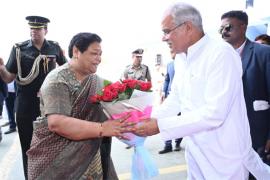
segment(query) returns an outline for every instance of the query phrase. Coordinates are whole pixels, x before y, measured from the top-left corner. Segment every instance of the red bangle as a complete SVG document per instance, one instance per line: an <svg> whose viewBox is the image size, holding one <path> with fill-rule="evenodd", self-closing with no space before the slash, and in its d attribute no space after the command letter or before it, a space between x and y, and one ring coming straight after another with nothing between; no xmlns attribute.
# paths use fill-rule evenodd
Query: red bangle
<svg viewBox="0 0 270 180"><path fill-rule="evenodd" d="M103 133L102 131L103 127L103 124L102 126L103 123L100 123L100 127L101 129L99 133L99 137L102 137Z"/></svg>

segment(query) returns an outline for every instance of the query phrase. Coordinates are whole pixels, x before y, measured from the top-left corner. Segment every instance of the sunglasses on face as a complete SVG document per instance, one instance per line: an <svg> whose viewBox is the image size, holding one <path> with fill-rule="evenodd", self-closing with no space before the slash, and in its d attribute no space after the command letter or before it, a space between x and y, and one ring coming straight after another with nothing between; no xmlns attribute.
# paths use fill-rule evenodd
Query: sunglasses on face
<svg viewBox="0 0 270 180"><path fill-rule="evenodd" d="M225 26L221 26L219 30L219 33L221 34L224 32L222 31L229 32L232 30L233 26L230 24L226 24Z"/></svg>

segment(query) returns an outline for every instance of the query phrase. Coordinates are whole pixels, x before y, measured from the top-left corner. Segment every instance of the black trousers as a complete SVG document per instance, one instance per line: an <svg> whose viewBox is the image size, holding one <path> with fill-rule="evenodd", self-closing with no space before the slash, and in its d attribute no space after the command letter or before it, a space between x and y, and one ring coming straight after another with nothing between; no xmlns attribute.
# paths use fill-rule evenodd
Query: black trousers
<svg viewBox="0 0 270 180"><path fill-rule="evenodd" d="M37 118L35 117L22 117L16 116L16 120L17 124L19 137L21 146L22 156L23 162L23 166L25 178L27 180L27 168L28 164L27 157L26 153L27 151L30 147L31 142L32 138L33 130L33 121Z"/></svg>
<svg viewBox="0 0 270 180"><path fill-rule="evenodd" d="M165 141L165 148L168 147L166 148L171 148L172 146L172 140L169 140ZM179 139L175 139L175 143L178 144L180 144L182 140L182 138L177 138Z"/></svg>
<svg viewBox="0 0 270 180"><path fill-rule="evenodd" d="M7 111L8 112L9 126L10 129L14 129L16 128L15 117L14 105L15 103L16 93L14 92L8 92L8 97L5 99Z"/></svg>
<svg viewBox="0 0 270 180"><path fill-rule="evenodd" d="M0 94L0 116L2 116L3 108L5 98L3 93L1 91Z"/></svg>
<svg viewBox="0 0 270 180"><path fill-rule="evenodd" d="M18 132L20 141L22 154L23 164L25 179L27 180L28 178L27 174L28 170L27 156L26 153L30 147L31 142L33 133L33 123L40 114L40 107L39 109L40 102L38 97L36 97L36 93L30 92L24 92L24 93L18 90L17 89L17 94L15 102L15 114Z"/></svg>

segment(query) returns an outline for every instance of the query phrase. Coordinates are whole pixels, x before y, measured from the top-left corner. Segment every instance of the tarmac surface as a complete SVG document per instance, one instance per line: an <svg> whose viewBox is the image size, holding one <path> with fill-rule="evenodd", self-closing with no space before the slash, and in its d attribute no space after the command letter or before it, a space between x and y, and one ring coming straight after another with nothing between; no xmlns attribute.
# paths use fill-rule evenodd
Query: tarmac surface
<svg viewBox="0 0 270 180"><path fill-rule="evenodd" d="M145 144L146 149L148 150L153 160L156 164L159 170L159 175L151 179L156 180L165 180L163 179L172 180L176 179L181 180L186 179L186 165L184 157L184 150L179 151L175 151L161 155L157 153L163 148L164 144L161 140L160 135L155 135L146 139ZM0 143L0 180L24 180L23 171L22 159L21 154L20 144L17 132L12 133L7 135L3 134L9 127L2 127L2 135L3 139ZM118 176L120 180L127 180L131 179L131 168L132 156L134 152L134 148L126 149L126 145L115 138L113 138L112 151L112 157ZM5 111L3 114L3 119L0 119L0 125L4 124L8 119ZM182 142L181 146L184 147L184 142Z"/></svg>

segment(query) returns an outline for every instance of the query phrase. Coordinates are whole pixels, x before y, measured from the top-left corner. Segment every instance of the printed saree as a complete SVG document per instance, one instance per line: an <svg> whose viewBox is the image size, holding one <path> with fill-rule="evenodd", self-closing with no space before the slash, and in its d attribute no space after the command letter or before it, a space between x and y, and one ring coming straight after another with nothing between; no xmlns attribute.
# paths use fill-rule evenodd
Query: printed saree
<svg viewBox="0 0 270 180"><path fill-rule="evenodd" d="M34 124L34 131L30 149L27 153L28 157L28 179L30 180L34 179L41 180L47 179L51 180L62 179L82 180L86 179L101 180L101 179L110 180L118 179L110 156L111 146L111 138L93 138L88 140L78 141L73 141L54 133L49 130L46 117L40 117ZM75 98L72 104L72 111L71 116L83 120L100 122L105 120L106 118L100 105L90 103L88 99L89 95L93 95L97 93L97 85L100 80L96 75L90 75L82 84L82 85L74 94Z"/></svg>

